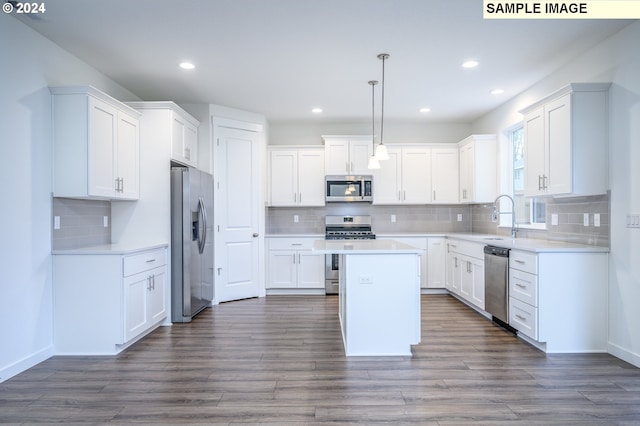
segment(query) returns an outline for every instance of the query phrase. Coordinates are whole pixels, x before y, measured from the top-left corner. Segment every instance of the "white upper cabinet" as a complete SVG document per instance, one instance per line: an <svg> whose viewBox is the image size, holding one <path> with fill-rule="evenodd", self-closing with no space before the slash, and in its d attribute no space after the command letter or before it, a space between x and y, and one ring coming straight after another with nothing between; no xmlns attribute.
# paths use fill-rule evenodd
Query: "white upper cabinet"
<svg viewBox="0 0 640 426"><path fill-rule="evenodd" d="M387 150L389 154L389 160L380 161L380 169L373 170L374 180L374 204L426 204L431 202L431 149L419 146L413 147L401 147L397 146L391 147L387 144Z"/></svg>
<svg viewBox="0 0 640 426"><path fill-rule="evenodd" d="M433 148L431 154L432 164L431 162L432 180L432 204L457 204L459 201L459 151L456 145L454 148Z"/></svg>
<svg viewBox="0 0 640 426"><path fill-rule="evenodd" d="M608 189L608 93L609 83L573 83L521 111L524 115L524 129L525 195L530 196L557 195L589 195L604 194Z"/></svg>
<svg viewBox="0 0 640 426"><path fill-rule="evenodd" d="M464 203L474 203L493 202L497 195L497 160L496 139L495 135L472 135L458 143L459 149L459 202Z"/></svg>
<svg viewBox="0 0 640 426"><path fill-rule="evenodd" d="M52 95L53 125L53 195L57 197L136 200L139 196L139 121L140 113L90 86L80 87L60 87L50 88Z"/></svg>
<svg viewBox="0 0 640 426"><path fill-rule="evenodd" d="M172 133L171 156L173 160L186 165L197 167L197 157L198 151L197 146L198 142L197 131L199 124L196 120L186 115L181 115L174 113L172 123Z"/></svg>
<svg viewBox="0 0 640 426"><path fill-rule="evenodd" d="M366 175L371 174L371 170L367 169L369 158L373 153L373 144L371 136L322 136L325 147L325 175Z"/></svg>
<svg viewBox="0 0 640 426"><path fill-rule="evenodd" d="M321 206L325 205L324 182L324 159L325 151L321 148L304 148L294 149L287 147L286 149L280 148L270 148L269 163L269 197L271 206Z"/></svg>

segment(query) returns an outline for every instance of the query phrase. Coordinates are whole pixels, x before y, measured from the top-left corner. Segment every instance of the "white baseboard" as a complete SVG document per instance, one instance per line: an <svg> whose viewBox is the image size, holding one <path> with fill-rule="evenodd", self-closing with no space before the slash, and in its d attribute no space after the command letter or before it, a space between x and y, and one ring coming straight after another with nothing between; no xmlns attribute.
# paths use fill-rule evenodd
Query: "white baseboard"
<svg viewBox="0 0 640 426"><path fill-rule="evenodd" d="M54 354L53 346L49 346L14 363L4 368L0 369L0 383L1 383L23 372L49 358Z"/></svg>
<svg viewBox="0 0 640 426"><path fill-rule="evenodd" d="M608 345L608 352L612 355L625 361L635 366L640 368L640 354L634 353L613 343L609 342Z"/></svg>

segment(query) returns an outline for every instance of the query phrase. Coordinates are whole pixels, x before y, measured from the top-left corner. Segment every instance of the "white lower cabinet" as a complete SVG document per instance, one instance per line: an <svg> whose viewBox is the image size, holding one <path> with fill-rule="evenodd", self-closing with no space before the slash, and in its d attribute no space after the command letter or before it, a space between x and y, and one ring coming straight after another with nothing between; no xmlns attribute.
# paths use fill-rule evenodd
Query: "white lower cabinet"
<svg viewBox="0 0 640 426"><path fill-rule="evenodd" d="M524 336L539 348L549 353L595 352L607 352L607 312L608 254L589 252L549 252L533 253L511 249L509 263L509 324L518 330L518 336Z"/></svg>
<svg viewBox="0 0 640 426"><path fill-rule="evenodd" d="M54 349L56 354L77 355L101 355L116 354L128 345L151 331L167 317L167 247L154 247L126 253L116 252L110 253L75 250L68 253L57 252L53 255Z"/></svg>
<svg viewBox="0 0 640 426"><path fill-rule="evenodd" d="M325 255L313 252L313 243L319 238L309 237L269 237L267 241L267 290L302 289L324 290L325 284L324 272L325 268Z"/></svg>
<svg viewBox="0 0 640 426"><path fill-rule="evenodd" d="M446 270L445 277L447 290L461 297L466 301L483 310L485 305L484 294L484 244L452 239L447 239L446 246Z"/></svg>
<svg viewBox="0 0 640 426"><path fill-rule="evenodd" d="M427 277L426 288L445 288L446 254L446 239L443 237L428 237L427 260L427 266L426 275Z"/></svg>

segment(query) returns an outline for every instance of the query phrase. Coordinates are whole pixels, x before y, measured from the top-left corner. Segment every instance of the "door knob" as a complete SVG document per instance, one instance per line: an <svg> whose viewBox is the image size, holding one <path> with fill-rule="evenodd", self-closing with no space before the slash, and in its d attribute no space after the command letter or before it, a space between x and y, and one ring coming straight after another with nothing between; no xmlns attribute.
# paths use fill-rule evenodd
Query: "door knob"
<svg viewBox="0 0 640 426"><path fill-rule="evenodd" d="M257 233L253 233L252 237L253 236L255 238L259 236L259 234Z"/></svg>

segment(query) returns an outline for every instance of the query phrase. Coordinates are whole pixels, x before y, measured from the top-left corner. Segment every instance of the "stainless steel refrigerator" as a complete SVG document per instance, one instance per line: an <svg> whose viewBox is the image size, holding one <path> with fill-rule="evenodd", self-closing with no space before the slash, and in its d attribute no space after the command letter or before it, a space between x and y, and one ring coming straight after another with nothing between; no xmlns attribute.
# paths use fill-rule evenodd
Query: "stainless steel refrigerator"
<svg viewBox="0 0 640 426"><path fill-rule="evenodd" d="M213 299L213 177L194 168L173 166L171 172L171 252L172 322L190 322L195 315L210 305Z"/></svg>

